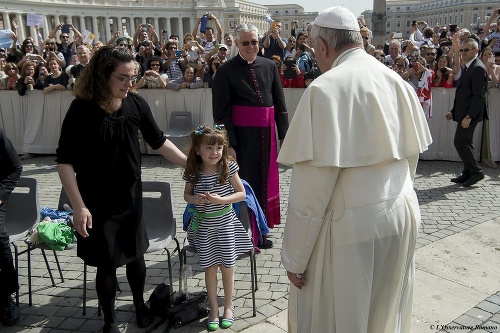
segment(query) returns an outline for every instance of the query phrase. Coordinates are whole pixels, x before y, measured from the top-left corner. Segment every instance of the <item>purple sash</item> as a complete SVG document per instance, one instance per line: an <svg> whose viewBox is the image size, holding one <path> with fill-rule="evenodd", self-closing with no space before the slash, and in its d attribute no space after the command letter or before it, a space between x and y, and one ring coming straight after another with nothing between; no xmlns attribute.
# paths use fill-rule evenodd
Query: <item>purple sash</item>
<svg viewBox="0 0 500 333"><path fill-rule="evenodd" d="M232 108L232 122L234 126L249 127L261 127L270 128L270 141L268 177L267 184L267 198L262 198L262 200L267 200L267 211L264 211L267 219L268 227L273 228L275 224L280 224L280 212L279 189L279 178L277 158L277 147L275 127L274 116L274 107L239 106L235 105Z"/></svg>

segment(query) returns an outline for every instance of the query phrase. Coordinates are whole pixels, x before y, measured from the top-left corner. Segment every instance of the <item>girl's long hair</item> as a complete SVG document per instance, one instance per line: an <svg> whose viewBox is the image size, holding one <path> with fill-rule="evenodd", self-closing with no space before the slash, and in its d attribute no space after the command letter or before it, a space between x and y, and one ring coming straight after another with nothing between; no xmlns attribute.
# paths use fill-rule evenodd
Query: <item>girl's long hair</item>
<svg viewBox="0 0 500 333"><path fill-rule="evenodd" d="M80 77L76 81L73 92L77 97L88 101L93 100L104 107L107 112L112 109L112 95L109 83L111 74L120 64L134 62L134 57L124 49L105 46L100 48L92 57L88 64L84 66Z"/></svg>
<svg viewBox="0 0 500 333"><path fill-rule="evenodd" d="M217 172L219 176L219 183L223 184L226 182L229 175L229 161L233 160L228 154L229 145L226 131L222 126L218 125L211 126L209 125L204 126L200 126L190 134L190 149L187 158L186 167L184 172L184 176L189 183L194 184L200 181L200 176L202 161L201 157L196 153L196 149L200 148L201 144L212 145L222 145L223 147L222 159L217 163Z"/></svg>

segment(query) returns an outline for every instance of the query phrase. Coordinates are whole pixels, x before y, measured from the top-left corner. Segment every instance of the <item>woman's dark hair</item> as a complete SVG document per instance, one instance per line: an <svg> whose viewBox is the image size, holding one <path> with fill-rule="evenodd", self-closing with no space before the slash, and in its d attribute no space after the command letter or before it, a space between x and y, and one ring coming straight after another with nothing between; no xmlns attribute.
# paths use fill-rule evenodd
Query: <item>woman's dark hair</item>
<svg viewBox="0 0 500 333"><path fill-rule="evenodd" d="M112 109L112 94L109 84L109 80L112 73L119 65L126 63L134 62L134 56L125 49L105 46L99 49L93 56L87 65L83 69L81 75L76 82L74 87L73 92L77 97L87 101L94 100L99 104L107 111Z"/></svg>
<svg viewBox="0 0 500 333"><path fill-rule="evenodd" d="M305 36L307 37L307 34L306 33L301 31L301 32L298 33L296 37L296 45L298 44L299 40L300 37Z"/></svg>
<svg viewBox="0 0 500 333"><path fill-rule="evenodd" d="M484 47L486 48L482 48L480 54L479 53L479 58L481 59L485 51L490 51L494 56L497 55L493 52L492 48L488 47Z"/></svg>
<svg viewBox="0 0 500 333"><path fill-rule="evenodd" d="M438 63L441 58L445 58L447 62L446 67L451 68L452 66L452 62L450 57L446 55L442 54L439 58L436 59L435 68L432 70L436 71L439 70L438 67Z"/></svg>
<svg viewBox="0 0 500 333"><path fill-rule="evenodd" d="M11 62L7 62L4 67L4 70L5 74L8 74L8 71L12 68L16 69L15 70L15 73L18 74L19 74L19 69L15 63Z"/></svg>
<svg viewBox="0 0 500 333"><path fill-rule="evenodd" d="M182 72L184 75L186 70L186 69L191 68L194 70L195 79L196 77L197 68L192 64L189 64L189 63L184 66L183 65Z"/></svg>
<svg viewBox="0 0 500 333"><path fill-rule="evenodd" d="M160 69L162 65L162 63L161 58L158 56L153 56L151 57L150 57L147 63L147 67L150 71L151 69L151 63L154 61L158 62L160 65Z"/></svg>
<svg viewBox="0 0 500 333"><path fill-rule="evenodd" d="M31 54L38 54L37 49L36 49L32 39L26 38L28 39L23 40L22 44L21 51L23 55L26 55L26 51L25 49L26 45L31 44L33 46Z"/></svg>
<svg viewBox="0 0 500 333"><path fill-rule="evenodd" d="M21 73L20 74L22 78L26 77L26 73L27 67L32 66L35 70L36 72L36 63L31 61L28 61L24 63L21 69Z"/></svg>
<svg viewBox="0 0 500 333"><path fill-rule="evenodd" d="M314 80L314 76L315 77L313 72L308 72L304 74L304 80L309 80L307 79Z"/></svg>

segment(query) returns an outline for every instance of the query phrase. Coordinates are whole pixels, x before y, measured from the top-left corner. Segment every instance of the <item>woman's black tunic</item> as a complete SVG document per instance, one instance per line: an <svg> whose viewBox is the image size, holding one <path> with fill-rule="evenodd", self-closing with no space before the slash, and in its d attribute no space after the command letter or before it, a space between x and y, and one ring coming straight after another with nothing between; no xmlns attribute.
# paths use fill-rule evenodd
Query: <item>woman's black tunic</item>
<svg viewBox="0 0 500 333"><path fill-rule="evenodd" d="M57 155L57 164L71 164L74 168L79 189L85 205L92 215L93 227L89 231L89 237L84 239L78 234L78 255L90 266L110 265L118 267L136 259L146 252L149 244L145 226L142 219L141 157L138 136L139 129L145 140L153 149L157 149L166 141L163 132L157 127L147 102L141 97L133 93L123 100L122 108L109 116L97 103L76 98L72 103L63 122Z"/></svg>

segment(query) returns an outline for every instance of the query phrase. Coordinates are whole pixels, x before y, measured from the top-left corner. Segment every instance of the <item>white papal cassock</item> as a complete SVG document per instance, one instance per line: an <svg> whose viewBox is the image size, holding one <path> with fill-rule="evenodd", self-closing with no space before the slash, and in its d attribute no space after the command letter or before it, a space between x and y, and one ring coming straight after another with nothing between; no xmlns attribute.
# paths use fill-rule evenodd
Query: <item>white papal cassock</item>
<svg viewBox="0 0 500 333"><path fill-rule="evenodd" d="M432 142L430 133L415 91L396 74L361 49L352 49L345 52L333 63L332 68L314 81L305 92L297 108L278 158L279 163L293 166L291 179L288 208L282 251L282 263L289 272L305 273L306 285L301 291L290 284L289 311L289 331L301 333L313 332L348 333L393 333L410 332L414 269L414 251L421 217L413 183L418 157Z"/></svg>

